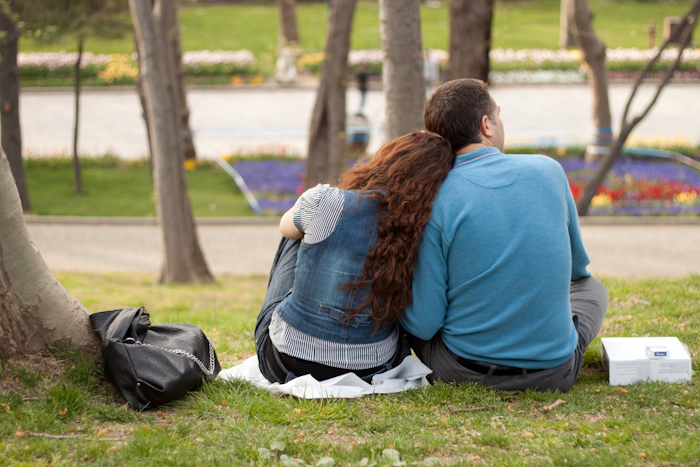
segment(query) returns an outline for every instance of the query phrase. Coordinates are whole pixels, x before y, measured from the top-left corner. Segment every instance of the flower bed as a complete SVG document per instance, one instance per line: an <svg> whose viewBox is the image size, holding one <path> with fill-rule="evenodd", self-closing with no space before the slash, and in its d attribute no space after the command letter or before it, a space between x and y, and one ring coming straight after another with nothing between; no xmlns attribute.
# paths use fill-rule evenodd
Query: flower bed
<svg viewBox="0 0 700 467"><path fill-rule="evenodd" d="M575 49L548 50L544 49L529 49L517 50L497 48L490 51L491 68L494 73L494 82L575 82L585 80L585 69L582 65L580 52ZM212 51L204 50L183 53L183 61L190 81L202 84L228 84L261 83L264 78L252 53L246 50L232 51ZM23 86L70 85L77 53L58 52L48 53L31 52L17 54ZM85 51L81 63L81 75L87 85L133 84L138 74L135 54L96 55ZM610 79L633 77L659 49L629 49L617 48L607 50L607 62ZM370 75L381 75L383 53L380 49L350 51L348 59L352 74L359 64L367 65ZM690 79L700 78L700 49L685 49L675 77ZM323 53L302 54L296 62L300 73L317 74L323 62ZM652 71L658 73L669 65L678 55L677 49L669 49L664 52ZM428 52L430 58L443 68L449 57L445 51L435 49ZM532 78L527 72L537 70L541 75Z"/></svg>
<svg viewBox="0 0 700 467"><path fill-rule="evenodd" d="M498 48L491 50L489 54L491 69L495 74L536 70L568 72L568 76L553 74L559 82L572 82L572 76L577 75L585 80L585 68L582 63L581 54L578 49L560 49L556 50L540 49L526 49L518 50ZM648 49L626 48L607 49L606 57L610 78L627 78L639 71L658 53L658 47ZM700 78L700 49L684 49L676 77L693 78ZM349 61L351 68L360 64L368 65L373 72L381 73L382 54L380 50L356 50L350 52ZM672 48L664 51L658 61L650 71L658 73L668 67L678 56L678 49ZM314 73L319 69L323 58L323 54L314 54L313 57L302 56L299 66L306 67ZM437 63L442 70L449 60L449 54L442 50L435 49L428 51L429 58ZM498 78L510 82L512 78Z"/></svg>
<svg viewBox="0 0 700 467"><path fill-rule="evenodd" d="M266 159L264 160L246 160L237 162L232 165L239 173L255 196L261 207L267 214L282 214L293 206L298 196L303 192L305 163L297 159L292 160L286 159Z"/></svg>
<svg viewBox="0 0 700 467"><path fill-rule="evenodd" d="M591 215L680 215L685 214L700 215L700 173L682 164L649 158L631 157L621 157L615 164L593 199L589 211ZM559 160L565 169L573 195L577 199L581 196L586 183L595 171L597 164L589 164L581 159Z"/></svg>
<svg viewBox="0 0 700 467"><path fill-rule="evenodd" d="M182 60L190 79L219 84L232 82L238 84L251 80L261 82L254 55L247 50L231 51L205 51L184 52ZM18 65L23 86L50 86L71 85L73 78L73 72L78 56L78 52L32 52L18 54ZM137 54L96 54L84 52L81 59L81 77L87 85L126 85L133 84L138 76Z"/></svg>
<svg viewBox="0 0 700 467"><path fill-rule="evenodd" d="M700 215L700 172L673 160L635 156L626 156L618 159L594 198L589 211L590 215ZM280 214L292 207L298 195L303 191L304 173L304 162L299 160L281 159L243 160L232 164L255 195L264 211L269 214ZM595 171L597 164L587 162L581 157L556 158L566 171L574 198L580 197L587 182Z"/></svg>

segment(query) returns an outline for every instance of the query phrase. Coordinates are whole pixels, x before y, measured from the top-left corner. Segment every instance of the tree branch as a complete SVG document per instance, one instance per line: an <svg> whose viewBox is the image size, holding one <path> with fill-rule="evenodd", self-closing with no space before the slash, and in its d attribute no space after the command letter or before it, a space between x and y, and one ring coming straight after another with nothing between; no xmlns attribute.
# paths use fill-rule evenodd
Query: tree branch
<svg viewBox="0 0 700 467"><path fill-rule="evenodd" d="M591 202L606 175L621 152L622 147L634 127L646 116L658 99L662 90L670 80L678 67L684 50L689 45L694 27L700 14L700 0L697 0L683 18L678 31L666 40L654 58L649 61L637 79L627 103L621 123L620 132L608 155L603 160L584 190L583 194L576 204L579 217L587 214ZM678 56L666 73L664 78L657 88L655 95L646 108L641 114L628 121L629 109L639 87L653 65L668 46L672 39L676 38L681 33L681 45L678 52Z"/></svg>
<svg viewBox="0 0 700 467"><path fill-rule="evenodd" d="M54 435L46 433L32 432L28 431L14 433L17 438L29 437L30 436L47 438L52 439L80 439L88 441L123 441L123 438L108 438L102 437L94 438L84 434L58 435Z"/></svg>
<svg viewBox="0 0 700 467"><path fill-rule="evenodd" d="M454 413L469 412L482 411L494 409L498 406L494 405L489 405L487 406L476 407L464 408L459 408L451 407L450 406L449 411Z"/></svg>

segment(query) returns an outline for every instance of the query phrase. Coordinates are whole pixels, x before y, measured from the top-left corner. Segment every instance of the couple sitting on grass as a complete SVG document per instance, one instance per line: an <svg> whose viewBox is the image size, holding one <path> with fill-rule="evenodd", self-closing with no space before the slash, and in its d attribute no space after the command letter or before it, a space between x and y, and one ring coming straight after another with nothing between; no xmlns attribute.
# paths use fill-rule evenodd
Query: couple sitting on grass
<svg viewBox="0 0 700 467"><path fill-rule="evenodd" d="M432 371L431 380L458 383L475 381L498 390L569 390L580 373L584 351L600 330L608 302L606 288L585 269L589 261L583 245L574 201L564 172L558 163L542 155L504 155L504 131L500 110L480 80L463 79L449 82L439 87L425 105L425 131L406 135L384 145L373 158L346 171L337 188L321 184L305 192L279 223L283 237L271 271L267 294L256 326L255 343L260 369L269 381L283 383L308 373L319 381L350 372L369 382L372 376L397 366L412 350Z"/></svg>

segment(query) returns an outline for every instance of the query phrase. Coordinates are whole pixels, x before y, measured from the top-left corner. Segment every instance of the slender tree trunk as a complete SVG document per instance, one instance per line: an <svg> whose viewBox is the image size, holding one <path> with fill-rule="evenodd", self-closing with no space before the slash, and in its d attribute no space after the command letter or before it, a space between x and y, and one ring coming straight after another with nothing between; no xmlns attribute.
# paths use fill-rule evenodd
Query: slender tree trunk
<svg viewBox="0 0 700 467"><path fill-rule="evenodd" d="M182 139L184 152L186 159L196 159L196 152L193 140L192 131L189 122L190 113L186 97L186 78L187 74L186 69L182 61L182 49L179 22L179 11L177 1L170 1L161 3L161 8L163 8L161 20L162 26L162 30L166 35L166 39L170 44L170 49L172 52L172 61L174 72L176 76L177 100L177 107L180 120L180 134Z"/></svg>
<svg viewBox="0 0 700 467"><path fill-rule="evenodd" d="M0 8L0 32L5 32L5 37L0 39L0 145L6 150L14 179L20 196L22 208L25 212L31 210L22 157L20 120L19 115L19 69L17 63L18 42L19 34L14 19L6 14ZM16 0L9 0L10 14L17 11Z"/></svg>
<svg viewBox="0 0 700 467"><path fill-rule="evenodd" d="M347 147L345 130L346 126L346 113L345 96L347 84L348 60L351 27L357 0L334 0L331 9L324 60L318 92L311 120L308 155L306 165L306 186L311 187L321 182L336 182L345 166L345 155Z"/></svg>
<svg viewBox="0 0 700 467"><path fill-rule="evenodd" d="M82 194L83 190L81 170L78 154L79 113L80 107L81 74L80 67L83 51L83 38L81 37L78 42L78 57L76 62L74 71L75 81L75 116L72 163L74 172L75 186L76 194Z"/></svg>
<svg viewBox="0 0 700 467"><path fill-rule="evenodd" d="M491 31L493 15L494 0L449 0L450 28L449 65L446 71L446 80L465 78L473 78L487 82L490 69L489 56L491 41Z"/></svg>
<svg viewBox="0 0 700 467"><path fill-rule="evenodd" d="M570 11L573 10L573 0L561 0L560 9L560 27L559 46L563 48L573 47L576 46L572 31L570 15Z"/></svg>
<svg viewBox="0 0 700 467"><path fill-rule="evenodd" d="M386 139L392 139L423 128L423 108L425 100L425 83L423 77L423 59L420 23L420 0L379 0L380 33L384 55L382 77L386 101Z"/></svg>
<svg viewBox="0 0 700 467"><path fill-rule="evenodd" d="M157 214L163 237L164 261L159 283L172 283L213 282L212 278L199 245L187 189L184 168L184 155L178 130L179 120L176 108L177 95L173 62L169 44L161 30L162 19L161 15L169 6L170 0L156 0L151 9L150 0L129 0L142 63L141 74L149 119L152 123L151 134Z"/></svg>
<svg viewBox="0 0 700 467"><path fill-rule="evenodd" d="M99 342L89 322L89 312L65 290L47 268L41 256L32 243L24 221L20 200L6 156L0 147L0 235L0 358L8 358L14 356L34 353L53 347L62 347L78 349L88 354L96 354L99 349Z"/></svg>
<svg viewBox="0 0 700 467"><path fill-rule="evenodd" d="M139 75L136 81L136 88L142 111L142 116L145 125L148 142L149 157L148 161L152 177L153 175L153 159L151 135L151 124L149 117L145 96L143 80L141 70L144 68L142 56L139 52L139 48L136 36L134 36L134 44L137 57L137 62L139 70Z"/></svg>
<svg viewBox="0 0 700 467"><path fill-rule="evenodd" d="M609 153L613 138L612 131L608 92L606 58L606 47L602 40L596 35L592 23L593 14L590 9L587 0L573 0L569 14L569 23L572 28L572 33L578 47L581 51L583 60L587 68L587 77L593 96L593 132L590 142L587 147L586 160L595 160Z"/></svg>
<svg viewBox="0 0 700 467"><path fill-rule="evenodd" d="M619 155L626 140L636 125L644 119L656 102L664 88L678 68L684 49L690 44L692 33L700 15L700 0L696 0L691 8L682 19L681 23L677 31L666 40L657 53L646 65L637 78L625 108L622 118L621 129L609 153L601 161L591 179L586 186L582 195L576 202L577 209L579 216L587 215L590 204L597 191ZM664 51L671 43L680 45L676 59L666 71L663 80L658 84L656 92L645 108L637 115L629 119L630 110L636 93L647 74L659 59Z"/></svg>
<svg viewBox="0 0 700 467"><path fill-rule="evenodd" d="M279 27L278 40L278 49L289 46L294 47L298 47L299 41L299 35L296 11L296 0L275 0L278 8Z"/></svg>

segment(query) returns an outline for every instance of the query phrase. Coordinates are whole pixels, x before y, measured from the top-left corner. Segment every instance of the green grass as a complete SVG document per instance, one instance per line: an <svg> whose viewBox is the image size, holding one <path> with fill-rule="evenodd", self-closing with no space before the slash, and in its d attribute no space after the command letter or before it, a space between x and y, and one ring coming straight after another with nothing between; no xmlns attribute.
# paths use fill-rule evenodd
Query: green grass
<svg viewBox="0 0 700 467"><path fill-rule="evenodd" d="M358 400L307 401L275 396L242 382L214 382L182 400L156 411L133 412L102 378L102 368L62 350L45 355L2 362L0 384L0 465L137 465L291 465L289 458L298 458L311 465L328 455L339 465L390 465L382 451L393 448L408 465L431 465L437 458L449 465L580 465L587 466L696 465L700 456L700 445L696 442L700 425L698 379L682 384L645 383L626 387L626 392L608 385L600 362L601 352L597 338L587 352L581 378L568 393L494 392L475 385L455 386L442 384L398 394L366 397ZM179 287L154 285L154 276L133 274L86 275L61 273L59 280L92 311L145 305L155 322L176 321L198 324L214 342L224 369L253 354L252 329L266 287L266 277L221 277L215 285ZM674 280L626 280L603 278L612 298L601 336L675 335L688 345L692 356L700 353L700 276ZM560 398L567 402L546 415L541 408ZM23 434L27 432L68 436L61 440ZM459 412L454 409L491 406L496 408L474 412ZM284 442L283 451L271 449L274 442ZM693 366L696 373L700 367L696 357Z"/></svg>
<svg viewBox="0 0 700 467"><path fill-rule="evenodd" d="M83 185L83 195L75 194L73 168L68 157L25 158L25 172L32 209L31 214L49 216L145 217L155 217L155 199L150 170L145 160L125 161L112 156L81 157ZM188 192L195 217L227 217L255 215L245 198L233 181L219 166L210 161L199 161L192 169L187 171ZM508 153L522 153L545 154L553 157L582 158L585 147L514 147L508 149ZM696 158L700 155L700 147L673 147L663 146L662 149L671 150ZM276 157L269 155L241 157L246 160Z"/></svg>
<svg viewBox="0 0 700 467"><path fill-rule="evenodd" d="M205 50L234 50L247 49L255 54L263 71L269 74L273 68L277 34L277 11L274 5L240 4L182 8L180 12L182 41L184 51ZM656 44L662 44L663 17L683 15L691 4L691 0L681 0L670 2L643 2L632 0L590 0L590 5L595 14L594 24L596 31L609 47L647 47L647 29L649 20L653 19L657 26ZM493 30L493 46L513 49L534 48L558 49L559 27L559 0L534 0L518 2L498 2L495 10ZM319 52L324 50L327 25L327 9L325 3L298 4L297 9L301 47L304 52ZM351 43L352 49L379 49L381 45L379 31L378 3L369 1L360 1L355 14ZM424 47L447 50L449 34L447 3L443 2L438 9L423 7L421 11ZM120 40L109 41L97 39L87 39L85 49L95 53L130 53L133 49L133 37L126 37ZM77 44L68 39L51 44L40 44L30 38L21 38L20 51L76 51Z"/></svg>
<svg viewBox="0 0 700 467"><path fill-rule="evenodd" d="M73 170L69 158L28 159L26 163L26 177L33 209L32 214L65 216L156 217L155 200L150 170L145 161L125 162L115 158L81 158L83 194L75 194ZM253 214L246 200L229 175L212 163L202 163L193 170L187 172L188 190L195 217L209 217L248 216Z"/></svg>

